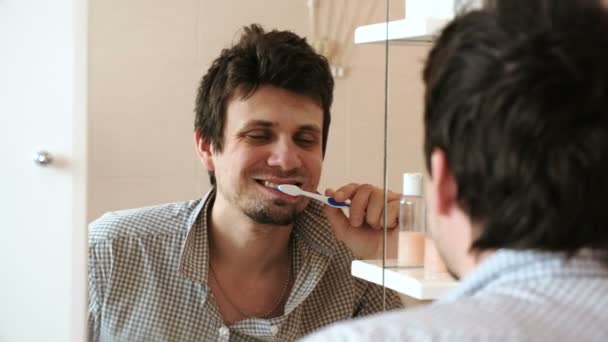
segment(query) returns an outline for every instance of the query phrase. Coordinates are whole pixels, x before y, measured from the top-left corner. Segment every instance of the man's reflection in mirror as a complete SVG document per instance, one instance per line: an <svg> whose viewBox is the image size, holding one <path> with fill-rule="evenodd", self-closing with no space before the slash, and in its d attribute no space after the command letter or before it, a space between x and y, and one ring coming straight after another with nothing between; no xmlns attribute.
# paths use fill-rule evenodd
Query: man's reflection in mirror
<svg viewBox="0 0 608 342"><path fill-rule="evenodd" d="M108 213L90 225L89 286L89 334L92 341L245 341L262 339L293 340L333 322L374 313L383 310L383 288L350 276L350 263L356 257L375 258L380 256L385 210L389 229L397 225L399 195L390 193L386 209L382 190L367 184L349 184L325 192L340 201L350 200L351 208L345 212L306 198L286 195L275 189L279 184L292 184L311 192L317 192L328 138L334 84L327 61L302 38L288 31L264 31L258 24L245 27L239 42L221 52L202 79L196 98L194 140L198 157L209 174L212 187L202 198L190 201ZM402 307L397 295L387 290L386 309Z"/></svg>

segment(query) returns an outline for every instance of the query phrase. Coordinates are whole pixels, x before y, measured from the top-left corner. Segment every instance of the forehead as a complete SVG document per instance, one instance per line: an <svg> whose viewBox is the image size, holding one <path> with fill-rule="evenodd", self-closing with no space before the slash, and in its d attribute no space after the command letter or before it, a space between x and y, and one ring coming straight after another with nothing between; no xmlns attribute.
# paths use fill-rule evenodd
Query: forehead
<svg viewBox="0 0 608 342"><path fill-rule="evenodd" d="M243 99L239 96L234 96L228 103L226 114L226 129L231 130L238 129L246 125L252 121L267 121L278 127L292 129L302 126L317 126L320 131L323 123L323 112L321 106L314 100L306 96L298 94L279 88L265 85L260 87L247 99Z"/></svg>

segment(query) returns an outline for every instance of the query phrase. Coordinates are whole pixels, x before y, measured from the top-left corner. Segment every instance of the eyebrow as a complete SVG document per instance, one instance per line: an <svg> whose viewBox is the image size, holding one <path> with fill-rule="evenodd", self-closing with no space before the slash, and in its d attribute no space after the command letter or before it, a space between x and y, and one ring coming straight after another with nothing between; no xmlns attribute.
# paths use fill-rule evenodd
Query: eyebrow
<svg viewBox="0 0 608 342"><path fill-rule="evenodd" d="M315 133L321 133L321 129L316 125L312 124L307 124L299 127L299 130L305 131L309 131Z"/></svg>
<svg viewBox="0 0 608 342"><path fill-rule="evenodd" d="M241 130L244 130L259 127L266 128L270 128L277 125L274 122L265 120L251 120L244 125ZM321 129L318 125L314 124L305 124L298 127L298 130L308 131L316 133L321 133Z"/></svg>
<svg viewBox="0 0 608 342"><path fill-rule="evenodd" d="M250 120L243 126L241 130L243 130L258 127L262 127L267 128L271 127L275 125L273 122L264 120Z"/></svg>

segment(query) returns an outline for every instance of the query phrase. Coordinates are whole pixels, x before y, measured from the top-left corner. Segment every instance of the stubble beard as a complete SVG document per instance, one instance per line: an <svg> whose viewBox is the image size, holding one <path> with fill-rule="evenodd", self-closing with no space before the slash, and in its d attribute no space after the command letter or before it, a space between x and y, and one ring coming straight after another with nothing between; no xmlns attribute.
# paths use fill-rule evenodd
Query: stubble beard
<svg viewBox="0 0 608 342"><path fill-rule="evenodd" d="M260 224L284 226L290 225L294 223L300 213L295 206L288 203L280 199L272 199L269 204L258 200L249 205L241 206L242 211L251 219L255 222Z"/></svg>
<svg viewBox="0 0 608 342"><path fill-rule="evenodd" d="M255 223L267 225L286 226L293 224L305 208L295 203L291 203L279 198L267 197L257 192L257 189L248 188L242 187L242 191L234 193L228 193L221 188L218 183L217 189L230 204L241 211Z"/></svg>
<svg viewBox="0 0 608 342"><path fill-rule="evenodd" d="M246 197L239 194L235 194L232 196L228 197L230 203L234 206L238 208L248 217L253 221L257 223L266 225L287 226L293 224L304 209L300 209L295 204L287 202L279 198L265 199L260 196Z"/></svg>

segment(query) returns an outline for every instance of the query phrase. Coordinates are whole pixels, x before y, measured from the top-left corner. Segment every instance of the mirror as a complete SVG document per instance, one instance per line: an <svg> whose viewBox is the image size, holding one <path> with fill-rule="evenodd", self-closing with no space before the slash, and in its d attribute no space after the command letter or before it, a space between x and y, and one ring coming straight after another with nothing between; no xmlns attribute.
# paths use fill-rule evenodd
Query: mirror
<svg viewBox="0 0 608 342"><path fill-rule="evenodd" d="M315 20L313 29L306 1L259 0L249 1L214 1L202 0L179 2L166 5L137 1L94 1L90 3L89 66L89 136L90 140L89 221L110 210L130 208L200 197L209 187L207 176L194 154L192 141L194 100L199 80L214 58L237 37L239 28L248 23L259 22L266 28L288 29L305 36L315 34L317 41L330 40L335 64L341 64L345 75L336 78L331 127L320 189L339 186L351 182L363 182L383 186L384 72L385 49L381 44L353 45L353 29L360 25L384 21L385 11L384 0L364 2L353 0L316 0ZM400 189L400 173L405 170L422 170L421 135L421 90L420 71L426 47L390 47L389 142L389 189ZM398 16L403 14L403 1L391 0L391 15Z"/></svg>
<svg viewBox="0 0 608 342"><path fill-rule="evenodd" d="M308 38L312 45L327 56L335 71L335 87L331 126L319 192L352 182L367 183L401 192L401 173L407 171L424 172L422 149L422 92L421 71L428 46L396 46L392 43L354 45L354 31L358 26L403 18L404 0L338 0L294 1L277 0L223 1L197 0L163 3L111 1L90 1L89 14L89 196L88 220L92 221L108 211L200 198L210 187L207 174L196 157L193 146L194 99L200 79L222 48L228 47L238 36L239 28L250 23L260 23L267 29L288 29Z"/></svg>

